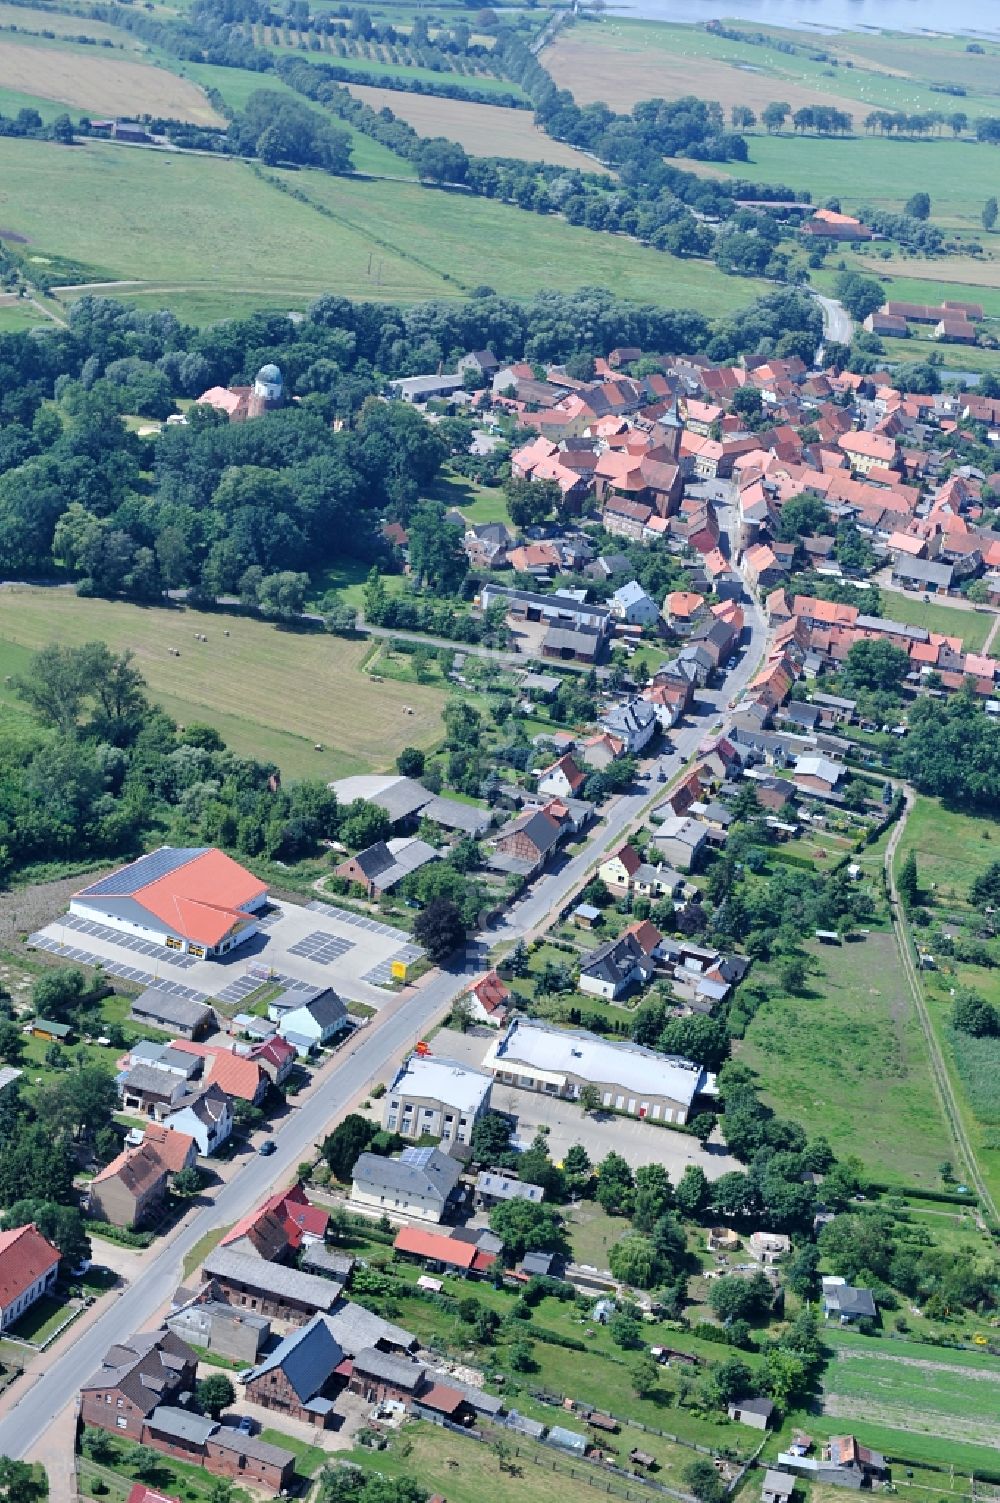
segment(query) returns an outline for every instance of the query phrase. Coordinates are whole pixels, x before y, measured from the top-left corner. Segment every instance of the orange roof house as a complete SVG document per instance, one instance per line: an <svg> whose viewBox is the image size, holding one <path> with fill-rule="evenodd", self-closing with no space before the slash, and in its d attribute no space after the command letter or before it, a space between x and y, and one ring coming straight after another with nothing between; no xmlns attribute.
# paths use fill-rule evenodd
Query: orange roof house
<svg viewBox="0 0 1000 1503"><path fill-rule="evenodd" d="M31 1222L0 1234L0 1331L11 1324L55 1283L61 1254Z"/></svg>
<svg viewBox="0 0 1000 1503"><path fill-rule="evenodd" d="M255 914L266 902L268 886L223 852L213 848L175 848L164 846L82 889L71 898L70 911L78 916L208 959L227 952L256 932Z"/></svg>
<svg viewBox="0 0 1000 1503"><path fill-rule="evenodd" d="M168 1174L172 1175L196 1164L198 1153L197 1142L192 1136L181 1131L171 1131L161 1124L150 1120L145 1129L143 1139L143 1146L148 1147L156 1156Z"/></svg>
<svg viewBox="0 0 1000 1503"><path fill-rule="evenodd" d="M413 1226L402 1227L397 1235L393 1245L396 1252L410 1255L445 1267L458 1268L467 1272L486 1273L496 1260L494 1254L481 1250L474 1244L461 1242L452 1237Z"/></svg>
<svg viewBox="0 0 1000 1503"><path fill-rule="evenodd" d="M481 1015L486 1022L498 1027L506 1020L511 993L494 968L480 977L469 987L468 996L475 1015Z"/></svg>
<svg viewBox="0 0 1000 1503"><path fill-rule="evenodd" d="M247 1057L237 1054L227 1046L201 1044L182 1039L173 1039L170 1047L198 1056L204 1060L203 1077L205 1085L216 1084L231 1097L258 1104L267 1092L269 1078L260 1065Z"/></svg>
<svg viewBox="0 0 1000 1503"><path fill-rule="evenodd" d="M297 1183L289 1189L278 1191L237 1222L222 1239L221 1246L273 1261L298 1251L302 1246L323 1241L329 1219L328 1213L309 1201L301 1185Z"/></svg>

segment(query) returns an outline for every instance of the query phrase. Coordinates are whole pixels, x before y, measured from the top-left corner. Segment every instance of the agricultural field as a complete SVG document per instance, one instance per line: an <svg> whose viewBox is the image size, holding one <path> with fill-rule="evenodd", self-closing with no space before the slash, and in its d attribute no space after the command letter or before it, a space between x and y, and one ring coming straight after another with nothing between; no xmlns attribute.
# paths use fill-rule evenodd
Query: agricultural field
<svg viewBox="0 0 1000 1503"><path fill-rule="evenodd" d="M679 261L628 240L574 227L555 217L531 215L509 205L404 183L337 178L311 171L274 173L276 181L306 194L311 203L297 201L232 159L149 153L96 142L71 150L50 143L0 140L0 224L26 237L27 264L50 265L57 256L76 263L67 283L130 281L133 286L99 289L115 297L141 296L144 306L175 306L189 315L191 294L210 299L213 317L261 303L294 308L325 291L389 301L461 295L488 278L499 293L522 297L552 284L612 286L620 296L672 306L707 308L719 314L744 306L766 289L759 280L727 277L705 261Z"/></svg>
<svg viewBox="0 0 1000 1503"><path fill-rule="evenodd" d="M932 1434L945 1440L989 1447L1000 1425L1000 1366L995 1359L984 1359L977 1365L951 1362L949 1353L918 1358L898 1356L893 1343L869 1344L862 1347L838 1348L824 1379L823 1412L849 1422L874 1422L903 1432Z"/></svg>
<svg viewBox="0 0 1000 1503"><path fill-rule="evenodd" d="M707 262L670 258L626 238L571 226L557 217L534 215L494 201L398 183L348 182L307 170L295 175L296 184L354 228L376 225L388 248L413 257L421 266L452 279L458 291L470 291L485 279L498 293L522 297L547 286L607 286L621 297L673 306L705 309L718 316L743 306L765 290L766 284L751 278L729 278Z"/></svg>
<svg viewBox="0 0 1000 1503"><path fill-rule="evenodd" d="M43 32L73 40L81 36L91 37L100 41L110 41L128 50L143 51L145 45L128 32L114 26L91 18L83 14L4 3L0 0L0 28L11 28L21 32Z"/></svg>
<svg viewBox="0 0 1000 1503"><path fill-rule="evenodd" d="M995 841L996 821L949 808L931 799L918 796L905 828L896 857L896 870L911 850L916 856L921 903L931 922L913 929L921 949L935 956L935 969L921 972L931 1023L949 1069L963 1119L983 1174L995 1198L1000 1192L1000 1095L997 1088L1000 1065L1000 1044L993 1038L976 1039L951 1028L952 989L957 985L969 987L1000 1007L1000 942L988 939L983 943L992 960L989 966L961 961L940 951L939 933L942 925L974 939L982 930L981 921L968 896L974 878L1000 857Z"/></svg>
<svg viewBox="0 0 1000 1503"><path fill-rule="evenodd" d="M330 778L367 770L389 768L404 745L430 746L439 739L445 694L440 689L410 684L373 684L360 672L369 644L315 633L298 634L255 620L81 599L68 589L14 588L0 590L0 669L3 675L24 672L28 654L55 640L71 646L101 638L115 651L132 650L154 699L182 724L197 721L214 725L235 752L277 762L286 776ZM0 702L12 700L16 691L3 687ZM200 631L209 637L205 645L194 640ZM180 646L181 657L169 655L170 646Z"/></svg>
<svg viewBox="0 0 1000 1503"><path fill-rule="evenodd" d="M770 993L736 1050L736 1058L757 1072L764 1094L775 1109L801 1123L809 1135L825 1135L838 1155L855 1155L882 1180L939 1188L939 1165L954 1152L934 1094L924 1044L891 933L874 929L864 938L835 947L809 946L813 963L806 996L793 997L783 992L776 978L762 977Z"/></svg>
<svg viewBox="0 0 1000 1503"><path fill-rule="evenodd" d="M785 184L796 190L810 190L816 204L836 196L847 213L867 204L900 212L909 196L920 189L928 192L932 202L931 220L947 229L971 232L987 247L1000 247L1000 236L983 234L980 218L983 203L996 189L995 157L987 146L965 139L893 140L861 135L836 140L786 133L748 133L749 163L708 164L715 173ZM953 269L949 258L935 263L948 276ZM687 169L688 163L676 158L675 165ZM883 270L881 262L874 260L874 269Z"/></svg>
<svg viewBox="0 0 1000 1503"><path fill-rule="evenodd" d="M350 92L376 110L388 107L397 117L406 121L424 136L442 135L461 144L468 152L477 155L495 155L545 162L589 172L607 172L605 168L583 152L552 139L534 125L532 112L350 84Z"/></svg>
<svg viewBox="0 0 1000 1503"><path fill-rule="evenodd" d="M769 34L798 48L793 55L773 47L730 40L693 26L631 20L612 15L599 21L587 19L561 31L541 58L559 86L571 89L581 105L599 99L620 109L654 96L674 97L688 93L720 102L727 112L734 103L759 111L774 99L788 103L793 110L806 105L831 105L855 113L857 125L871 109L948 113L952 107L969 113L995 113L999 93L995 52L983 57L908 47L914 39L883 36L870 40L882 43L882 56L865 55L862 38L852 33L836 39L824 36L812 45L839 58L836 64L816 59L802 33L774 30ZM932 90L931 83L960 82L969 92L959 99ZM744 21L738 27L748 33L761 29Z"/></svg>
<svg viewBox="0 0 1000 1503"><path fill-rule="evenodd" d="M60 102L76 110L125 115L144 113L170 117L203 125L225 124L197 87L164 68L117 57L96 50L13 40L5 36L0 37L0 86Z"/></svg>

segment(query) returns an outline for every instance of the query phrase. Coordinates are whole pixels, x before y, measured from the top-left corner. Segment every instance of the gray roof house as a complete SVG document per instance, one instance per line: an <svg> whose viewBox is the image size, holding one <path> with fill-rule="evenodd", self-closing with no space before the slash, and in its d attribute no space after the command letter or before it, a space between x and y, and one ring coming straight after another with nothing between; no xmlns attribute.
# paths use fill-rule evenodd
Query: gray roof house
<svg viewBox="0 0 1000 1503"><path fill-rule="evenodd" d="M599 946L585 957L580 969L579 990L611 1000L618 998L633 984L645 984L653 977L654 966L633 934L625 933Z"/></svg>
<svg viewBox="0 0 1000 1503"><path fill-rule="evenodd" d="M840 1277L824 1277L822 1281L822 1303L825 1317L838 1319L841 1325L848 1325L859 1319L875 1319L877 1312L875 1301L871 1289L853 1287Z"/></svg>
<svg viewBox="0 0 1000 1503"><path fill-rule="evenodd" d="M333 1410L333 1401L324 1391L344 1358L343 1349L333 1334L325 1317L319 1313L304 1325L293 1330L256 1366L243 1376L246 1396L250 1401L320 1426L328 1423Z"/></svg>
<svg viewBox="0 0 1000 1503"><path fill-rule="evenodd" d="M523 1199L535 1204L541 1203L544 1198L544 1189L540 1186L517 1178L500 1170L483 1170L478 1175L475 1188L476 1200L480 1207L488 1208L498 1203L514 1199Z"/></svg>
<svg viewBox="0 0 1000 1503"><path fill-rule="evenodd" d="M434 1147L407 1148L396 1158L366 1152L360 1155L353 1170L352 1199L385 1212L436 1224L440 1222L455 1199L462 1168L460 1161Z"/></svg>
<svg viewBox="0 0 1000 1503"><path fill-rule="evenodd" d="M689 873L694 867L708 837L708 827L699 821L683 816L671 816L663 821L652 837L651 846L658 856L680 871Z"/></svg>
<svg viewBox="0 0 1000 1503"><path fill-rule="evenodd" d="M300 1057L307 1055L315 1048L326 1045L353 1025L343 1000L329 988L317 996L288 1011L283 1012L277 1022L277 1030L281 1037L294 1046Z"/></svg>
<svg viewBox="0 0 1000 1503"><path fill-rule="evenodd" d="M614 708L598 721L602 729L623 742L627 754L634 754L642 750L654 736L659 726L655 709L649 702L637 697Z"/></svg>

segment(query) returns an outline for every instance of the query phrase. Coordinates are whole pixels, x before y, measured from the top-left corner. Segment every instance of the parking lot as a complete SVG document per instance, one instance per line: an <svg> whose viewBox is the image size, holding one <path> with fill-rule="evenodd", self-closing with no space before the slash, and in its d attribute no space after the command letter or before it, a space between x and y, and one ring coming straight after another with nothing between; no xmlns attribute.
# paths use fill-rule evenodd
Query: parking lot
<svg viewBox="0 0 1000 1503"><path fill-rule="evenodd" d="M70 914L30 936L33 944L65 960L104 967L110 974L143 986L153 985L192 999L216 997L228 1003L239 1002L271 974L282 980L332 988L348 998L377 1007L385 999L394 961L415 962L423 953L404 933L365 915L339 910L318 902L305 905L274 902L251 939L219 960L201 960Z"/></svg>

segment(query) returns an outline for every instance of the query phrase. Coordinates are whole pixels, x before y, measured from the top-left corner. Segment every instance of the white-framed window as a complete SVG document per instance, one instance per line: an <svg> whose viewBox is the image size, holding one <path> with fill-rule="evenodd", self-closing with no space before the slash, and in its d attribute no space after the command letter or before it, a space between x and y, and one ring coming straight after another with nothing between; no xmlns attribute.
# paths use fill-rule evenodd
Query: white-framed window
<svg viewBox="0 0 1000 1503"><path fill-rule="evenodd" d="M126 1416L117 1416L116 1423L118 1428L123 1430L127 1429L128 1424L128 1420Z"/></svg>

